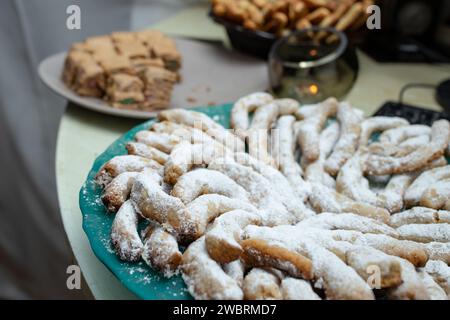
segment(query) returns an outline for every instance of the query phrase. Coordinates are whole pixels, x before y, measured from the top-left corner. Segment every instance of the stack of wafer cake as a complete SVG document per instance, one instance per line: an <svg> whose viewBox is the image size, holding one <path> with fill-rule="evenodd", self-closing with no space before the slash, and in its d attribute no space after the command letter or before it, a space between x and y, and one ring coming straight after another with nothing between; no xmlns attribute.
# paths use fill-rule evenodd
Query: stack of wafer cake
<svg viewBox="0 0 450 320"><path fill-rule="evenodd" d="M116 32L109 35L97 36L88 38L83 42L73 44L66 58L62 77L65 84L80 95L104 99L115 108L142 110L146 111L165 108L169 106L173 86L180 78L178 71L181 66L181 56L177 49L174 41L157 31L146 30L138 32Z"/></svg>

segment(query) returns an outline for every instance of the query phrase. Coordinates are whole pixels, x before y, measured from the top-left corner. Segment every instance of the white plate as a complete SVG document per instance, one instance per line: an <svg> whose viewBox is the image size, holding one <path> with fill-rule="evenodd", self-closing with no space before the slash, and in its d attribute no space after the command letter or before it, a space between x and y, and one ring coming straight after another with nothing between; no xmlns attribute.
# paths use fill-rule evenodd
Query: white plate
<svg viewBox="0 0 450 320"><path fill-rule="evenodd" d="M181 70L182 81L175 85L170 108L188 108L197 106L216 105L231 102L251 92L264 90L268 88L268 80L266 63L264 61L226 50L220 45L183 39L176 39L178 48L183 58L183 66ZM155 116L157 112L148 112L132 110L117 109L110 106L103 100L95 98L82 97L66 87L61 78L66 52L61 52L45 59L39 66L39 74L42 80L47 86L58 94L83 107L99 112L123 117L147 119Z"/></svg>

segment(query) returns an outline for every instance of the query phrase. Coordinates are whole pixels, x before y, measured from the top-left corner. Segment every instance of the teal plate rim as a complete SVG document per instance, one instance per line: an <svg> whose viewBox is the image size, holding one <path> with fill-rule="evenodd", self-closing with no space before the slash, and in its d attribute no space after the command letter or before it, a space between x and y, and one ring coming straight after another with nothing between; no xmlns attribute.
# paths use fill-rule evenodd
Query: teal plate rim
<svg viewBox="0 0 450 320"><path fill-rule="evenodd" d="M122 284L139 298L149 300L161 300L165 299L176 300L183 300L192 299L180 275L169 278L165 278L142 261L133 263L122 261L115 254L110 243L110 230L114 215L107 212L100 198L103 189L94 183L95 175L103 164L115 156L127 154L125 147L127 143L134 140L134 136L138 131L147 129L157 120L153 118L134 127L112 143L107 149L96 158L79 193L79 205L82 215L82 227L88 239L90 245L95 255L114 275ZM229 103L221 105L195 108L191 109L207 114L227 128L229 127L229 116L233 104ZM139 225L140 230L145 227L145 222Z"/></svg>

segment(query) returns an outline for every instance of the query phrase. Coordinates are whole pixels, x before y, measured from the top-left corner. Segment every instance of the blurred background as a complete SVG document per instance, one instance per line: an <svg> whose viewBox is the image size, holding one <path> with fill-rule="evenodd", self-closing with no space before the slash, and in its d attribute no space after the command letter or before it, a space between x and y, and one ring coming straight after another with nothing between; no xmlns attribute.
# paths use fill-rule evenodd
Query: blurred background
<svg viewBox="0 0 450 320"><path fill-rule="evenodd" d="M89 293L82 290L68 290L66 286L66 270L69 265L76 264L62 225L58 205L55 178L55 148L59 124L68 101L55 95L41 83L36 72L40 61L50 55L67 49L71 43L82 40L91 35L108 33L118 30L138 30L171 16L182 10L209 1L193 0L2 0L0 4L0 110L0 166L2 174L0 181L0 299L48 299L91 298ZM371 32L360 45L375 60L387 62L450 62L450 1L393 0L381 1L383 26L382 30ZM78 4L82 10L82 30L67 30L66 25L66 8L72 4Z"/></svg>

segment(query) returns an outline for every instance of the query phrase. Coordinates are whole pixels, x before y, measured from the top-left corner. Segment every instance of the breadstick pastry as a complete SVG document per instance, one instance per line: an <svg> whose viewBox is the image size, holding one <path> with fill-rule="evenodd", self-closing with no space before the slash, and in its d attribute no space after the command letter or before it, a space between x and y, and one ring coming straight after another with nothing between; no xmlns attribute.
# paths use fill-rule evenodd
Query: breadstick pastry
<svg viewBox="0 0 450 320"><path fill-rule="evenodd" d="M409 210L401 212L391 216L390 225L395 228L410 224L430 224L445 223L450 224L450 212L442 210L436 210L428 208L422 207L415 207Z"/></svg>
<svg viewBox="0 0 450 320"><path fill-rule="evenodd" d="M310 191L309 185L304 181L302 175L303 173L301 167L295 159L294 152L295 143L294 128L295 117L291 115L287 115L279 118L277 123L278 135L274 147L276 150L275 154L278 156L273 156L273 158L278 160L280 170L289 182L291 186L294 190L299 200L304 201L306 200Z"/></svg>
<svg viewBox="0 0 450 320"><path fill-rule="evenodd" d="M432 125L431 140L430 144L421 147L407 154L397 157L373 154L370 154L367 163L367 173L373 175L380 175L411 172L420 169L432 161L441 157L444 153L448 145L448 137L450 134L450 123L446 120L438 120Z"/></svg>
<svg viewBox="0 0 450 320"><path fill-rule="evenodd" d="M238 283L232 278L226 274L222 268L217 262L210 258L206 249L205 240L203 236L189 246L183 255L181 264L182 276L190 294L196 299L203 300L211 299L220 300L239 300L243 299L243 292Z"/></svg>
<svg viewBox="0 0 450 320"><path fill-rule="evenodd" d="M420 204L423 206L436 209L444 208L449 203L450 197L450 177L449 179L443 180L437 182L433 185L428 188L423 194L421 198Z"/></svg>
<svg viewBox="0 0 450 320"><path fill-rule="evenodd" d="M179 239L184 243L188 243L198 238L204 234L209 223L219 216L227 212L235 210L243 210L249 212L257 212L256 208L248 202L240 199L235 199L216 194L207 194L199 197L187 205L186 209L181 211L169 221L171 225L175 230Z"/></svg>
<svg viewBox="0 0 450 320"><path fill-rule="evenodd" d="M139 172L147 168L155 171L162 174L163 167L160 164L153 160L138 156L132 155L123 155L121 156L116 156L104 164L100 169L95 178L97 185L105 186L111 182L113 178L117 177L120 174L126 172Z"/></svg>
<svg viewBox="0 0 450 320"><path fill-rule="evenodd" d="M445 292L448 298L450 298L450 267L445 263L441 261L433 260L429 260L426 265L424 269L425 272L432 276L435 281Z"/></svg>
<svg viewBox="0 0 450 320"><path fill-rule="evenodd" d="M424 284L430 299L431 300L448 300L447 294L445 292L434 279L433 277L423 270L419 272L419 275L422 280L423 284Z"/></svg>
<svg viewBox="0 0 450 320"><path fill-rule="evenodd" d="M136 142L129 142L126 146L129 155L135 155L154 160L162 165L164 165L168 158L168 154L165 153L155 148L145 144Z"/></svg>
<svg viewBox="0 0 450 320"><path fill-rule="evenodd" d="M245 277L243 287L244 295L244 299L249 300L282 300L282 294L280 286L280 280L277 276L270 272L260 268L253 268Z"/></svg>
<svg viewBox="0 0 450 320"><path fill-rule="evenodd" d="M170 223L178 216L178 212L185 208L183 202L178 198L171 196L165 192L159 182L147 174L144 173L137 176L133 185L131 193L131 199L135 205L136 210L145 218L159 223L170 230Z"/></svg>
<svg viewBox="0 0 450 320"><path fill-rule="evenodd" d="M383 252L389 255L396 256L407 260L417 267L421 267L425 265L428 259L428 255L426 249L420 244L412 241L404 240L400 240L381 234L364 234L356 231L338 230L330 231L333 238L339 241L346 241L355 245L368 246Z"/></svg>
<svg viewBox="0 0 450 320"><path fill-rule="evenodd" d="M430 136L431 132L431 127L424 125L403 125L405 126L400 126L396 128L392 128L383 132L379 137L379 141L384 144L389 144L398 145L407 140L411 138L415 138L416 137L425 135L426 136Z"/></svg>
<svg viewBox="0 0 450 320"><path fill-rule="evenodd" d="M373 269L370 267L377 267L380 273L380 287L375 289L396 287L401 284L401 266L397 258L386 254L381 251L368 247L359 246L357 248L350 250L346 253L346 263L350 266L364 279L368 281L373 274ZM371 285L377 285L375 282Z"/></svg>
<svg viewBox="0 0 450 320"><path fill-rule="evenodd" d="M430 260L439 260L445 262L445 263L450 265L450 243L434 242L430 242L423 245L424 250L426 251L428 255Z"/></svg>
<svg viewBox="0 0 450 320"><path fill-rule="evenodd" d="M339 134L339 126L338 122L334 122L324 129L320 135L320 139L319 146L320 154L318 159L312 162L306 163L304 164L305 170L305 179L312 182L314 181L335 190L336 184L334 178L329 175L325 170L324 166L326 158L328 157L337 141Z"/></svg>
<svg viewBox="0 0 450 320"><path fill-rule="evenodd" d="M203 131L224 145L233 150L238 151L245 151L245 144L240 138L216 122L205 114L199 112L184 110L186 109L171 109L162 111L158 114L158 118L161 122L165 120L192 127L199 129Z"/></svg>
<svg viewBox="0 0 450 320"><path fill-rule="evenodd" d="M390 129L401 127L410 125L406 119L398 117L376 116L377 117L372 117L364 120L361 124L361 133L359 141L359 146L360 148L368 145L371 138L373 134L379 132L383 132Z"/></svg>
<svg viewBox="0 0 450 320"><path fill-rule="evenodd" d="M298 220L301 220L308 216L316 215L316 214L305 206L302 200L292 196L295 192L288 180L281 172L257 159L252 157L246 153L236 153L235 156L237 162L246 166L250 167L255 171L260 174L266 179L271 182L274 188L279 195L282 202L290 213L296 216Z"/></svg>
<svg viewBox="0 0 450 320"><path fill-rule="evenodd" d="M171 195L180 199L183 203L187 204L203 194L218 194L243 201L244 202L248 202L249 196L248 192L224 173L214 170L201 168L186 173L180 177L174 186Z"/></svg>
<svg viewBox="0 0 450 320"><path fill-rule="evenodd" d="M129 261L139 261L143 249L143 245L137 230L138 220L138 215L135 210L131 201L127 201L121 206L114 219L111 230L111 242L117 254L122 260Z"/></svg>
<svg viewBox="0 0 450 320"><path fill-rule="evenodd" d="M421 277L412 264L406 260L399 258L397 258L401 266L401 271L402 283L398 287L391 289L387 292L387 296L391 299L398 300L429 300L430 298L428 291Z"/></svg>
<svg viewBox="0 0 450 320"><path fill-rule="evenodd" d="M330 98L314 107L314 112L303 114L301 111L297 112L297 117L303 118L306 114L306 120L301 123L298 134L298 142L301 148L303 157L308 161L314 161L319 157L320 153L319 143L320 139L320 133L325 125L327 119L335 115L338 108L338 104L337 100L333 98ZM298 110L304 109L302 107Z"/></svg>
<svg viewBox="0 0 450 320"><path fill-rule="evenodd" d="M246 269L244 263L239 259L223 265L222 267L226 274L236 281L241 288L243 287L244 278L245 270Z"/></svg>
<svg viewBox="0 0 450 320"><path fill-rule="evenodd" d="M446 165L448 166L435 168L424 172L420 174L406 191L405 194L405 205L408 207L419 205L423 195L428 188L434 186L437 182L441 180L450 179L450 165Z"/></svg>
<svg viewBox="0 0 450 320"><path fill-rule="evenodd" d="M181 140L179 137L164 133L159 133L146 130L143 130L136 133L135 138L136 141L150 146L155 148L167 154L169 154L175 145L179 143Z"/></svg>
<svg viewBox="0 0 450 320"><path fill-rule="evenodd" d="M262 92L256 92L241 98L234 104L231 113L230 124L237 134L243 138L242 133L245 133L249 126L249 113L254 112L258 108L264 105L273 101L273 98L270 94Z"/></svg>
<svg viewBox="0 0 450 320"><path fill-rule="evenodd" d="M360 134L362 117L360 113L354 109L347 103L344 102L339 104L337 112L337 119L340 125L340 135L334 149L325 163L325 168L327 172L333 176L337 175L341 167L355 152L358 145Z"/></svg>
<svg viewBox="0 0 450 320"><path fill-rule="evenodd" d="M282 295L284 300L322 300L314 291L310 283L310 282L300 279L289 277L285 277L281 282L281 289Z"/></svg>
<svg viewBox="0 0 450 320"><path fill-rule="evenodd" d="M125 172L120 174L116 177L108 184L104 190L101 198L103 203L110 212L117 212L119 209L128 198L130 194L132 186L136 177L140 173L134 172Z"/></svg>
<svg viewBox="0 0 450 320"><path fill-rule="evenodd" d="M178 181L178 178L189 171L195 166L207 165L213 159L217 157L222 157L226 156L227 150L225 147L218 144L192 144L187 141L183 141L174 147L164 167L164 178L167 183L174 184Z"/></svg>
<svg viewBox="0 0 450 320"><path fill-rule="evenodd" d="M229 177L242 187L247 191L250 202L254 204L260 210L260 214L262 218L262 224L271 226L283 224L292 224L298 219L289 212L283 204L280 196L276 190L275 191L270 182L260 174L250 168L237 163L228 158L217 158L209 164L208 168L214 170L221 172Z"/></svg>
<svg viewBox="0 0 450 320"><path fill-rule="evenodd" d="M177 273L180 264L182 259L182 255L178 248L178 244L175 237L160 227L155 225L150 225L144 232L144 245L142 253L142 258L148 265L161 272L162 272L165 277L170 277Z"/></svg>
<svg viewBox="0 0 450 320"><path fill-rule="evenodd" d="M411 241L428 243L429 242L450 242L450 224L444 223L439 224L414 224L404 225L396 229L402 239L411 240Z"/></svg>
<svg viewBox="0 0 450 320"><path fill-rule="evenodd" d="M389 226L379 221L369 218L350 213L322 213L306 219L297 224L298 226L333 230L337 229L342 230L349 230L358 231L365 233L384 234L396 238L400 237L397 231Z"/></svg>
<svg viewBox="0 0 450 320"><path fill-rule="evenodd" d="M386 209L378 207L365 203L355 201L322 185L314 183L312 186L312 190L309 198L309 202L316 211L321 212L344 213L352 213L374 219L386 223L390 220L390 214Z"/></svg>
<svg viewBox="0 0 450 320"><path fill-rule="evenodd" d="M365 14L363 10L364 8L361 2L356 2L351 5L351 6L343 16L339 19L334 27L336 30L341 31L347 30L349 28L358 20L360 16ZM327 43L331 43L337 40L337 36L335 35L331 35L326 39Z"/></svg>
<svg viewBox="0 0 450 320"><path fill-rule="evenodd" d="M258 225L261 223L261 219L257 212L249 212L241 210L236 210L227 212L216 218L205 236L206 247L210 256L219 263L229 263L239 258L244 250L239 243L242 229L251 224L254 225Z"/></svg>

